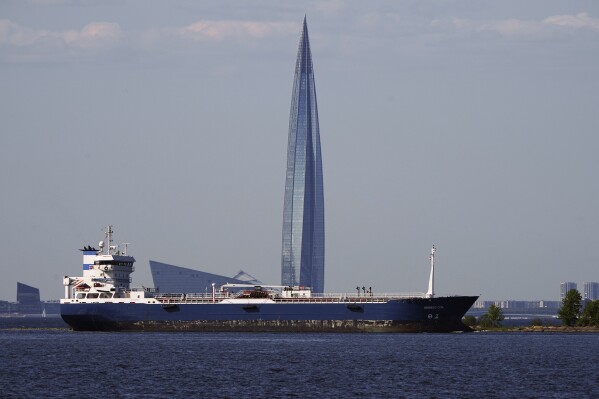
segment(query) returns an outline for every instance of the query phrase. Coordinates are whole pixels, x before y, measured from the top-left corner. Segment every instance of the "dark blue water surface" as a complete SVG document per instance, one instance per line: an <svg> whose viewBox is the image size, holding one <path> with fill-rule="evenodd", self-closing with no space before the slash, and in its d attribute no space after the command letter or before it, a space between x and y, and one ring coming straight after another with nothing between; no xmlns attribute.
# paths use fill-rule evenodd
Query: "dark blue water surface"
<svg viewBox="0 0 599 399"><path fill-rule="evenodd" d="M331 398L599 398L599 334L517 333L419 334L313 334L223 333L85 333L59 329L0 329L0 397L5 398L244 398L248 397L263 398L296 397Z"/></svg>

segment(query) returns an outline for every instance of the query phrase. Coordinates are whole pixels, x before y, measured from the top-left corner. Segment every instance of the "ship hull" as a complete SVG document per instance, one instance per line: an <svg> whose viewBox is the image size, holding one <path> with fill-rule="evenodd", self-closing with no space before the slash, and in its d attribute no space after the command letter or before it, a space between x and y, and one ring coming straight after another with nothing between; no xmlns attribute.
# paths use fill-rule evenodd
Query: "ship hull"
<svg viewBox="0 0 599 399"><path fill-rule="evenodd" d="M361 302L255 303L250 300L245 303L183 303L167 305L155 303L61 303L61 317L76 331L189 331L290 332L437 332L470 331L460 320L476 300L477 296L453 296L449 297L397 299L382 302Z"/></svg>

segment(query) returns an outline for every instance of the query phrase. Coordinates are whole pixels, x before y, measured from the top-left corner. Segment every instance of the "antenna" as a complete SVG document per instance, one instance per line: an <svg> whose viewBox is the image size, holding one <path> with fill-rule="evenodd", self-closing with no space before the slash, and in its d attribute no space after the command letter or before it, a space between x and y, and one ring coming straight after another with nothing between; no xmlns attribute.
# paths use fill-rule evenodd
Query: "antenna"
<svg viewBox="0 0 599 399"><path fill-rule="evenodd" d="M108 244L107 249L108 247L108 254L110 254L113 252L110 252L116 249L116 246L112 245L113 239L112 240L112 235L114 232L112 228L112 225L109 225L106 229L106 237Z"/></svg>
<svg viewBox="0 0 599 399"><path fill-rule="evenodd" d="M430 266L431 268L430 273L428 290L426 294L426 298L430 298L434 297L434 258L436 250L435 245L433 244L430 255Z"/></svg>

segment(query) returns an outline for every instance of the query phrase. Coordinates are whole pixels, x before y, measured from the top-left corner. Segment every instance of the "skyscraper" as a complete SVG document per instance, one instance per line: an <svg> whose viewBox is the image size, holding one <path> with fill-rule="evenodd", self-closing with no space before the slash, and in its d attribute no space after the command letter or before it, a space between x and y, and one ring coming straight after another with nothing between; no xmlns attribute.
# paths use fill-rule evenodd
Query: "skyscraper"
<svg viewBox="0 0 599 399"><path fill-rule="evenodd" d="M583 300L595 300L599 299L599 283L597 282L584 282L583 287Z"/></svg>
<svg viewBox="0 0 599 399"><path fill-rule="evenodd" d="M574 282L563 282L561 283L560 284L560 301L564 299L568 291L573 289L577 291L577 284Z"/></svg>
<svg viewBox="0 0 599 399"><path fill-rule="evenodd" d="M283 220L282 245L282 267L281 277L282 285L299 285L312 287L313 292L324 292L324 206L323 183L319 128L314 75L306 19L304 17L303 28L298 49L290 113Z"/></svg>

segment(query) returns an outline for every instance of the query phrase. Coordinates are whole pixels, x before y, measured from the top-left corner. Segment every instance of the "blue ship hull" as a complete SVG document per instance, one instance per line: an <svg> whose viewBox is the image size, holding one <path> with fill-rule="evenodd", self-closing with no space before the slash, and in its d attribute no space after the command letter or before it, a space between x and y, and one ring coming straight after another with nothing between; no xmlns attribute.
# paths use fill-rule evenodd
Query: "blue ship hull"
<svg viewBox="0 0 599 399"><path fill-rule="evenodd" d="M258 303L231 304L211 303L183 303L166 305L158 303L61 303L61 317L76 331L197 331L292 332L437 332L470 331L460 320L476 300L477 296L453 296L449 297L395 299L384 302L356 302Z"/></svg>

